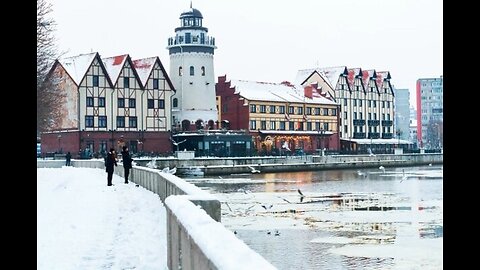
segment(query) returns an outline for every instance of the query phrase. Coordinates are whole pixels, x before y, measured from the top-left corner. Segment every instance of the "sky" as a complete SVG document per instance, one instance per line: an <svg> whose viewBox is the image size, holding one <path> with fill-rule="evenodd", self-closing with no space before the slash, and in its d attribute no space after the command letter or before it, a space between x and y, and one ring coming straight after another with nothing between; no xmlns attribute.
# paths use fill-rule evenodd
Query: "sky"
<svg viewBox="0 0 480 270"><path fill-rule="evenodd" d="M158 195L140 187L136 187L134 183L124 184L124 179L114 174L113 179L114 186L108 187L105 170L98 169L64 167L60 169L44 168L37 169L37 270L84 269L166 269L167 261L166 245L165 208Z"/></svg>
<svg viewBox="0 0 480 270"><path fill-rule="evenodd" d="M194 0L191 4L203 14L203 25L209 29L209 35L215 37L217 48L214 58L215 77L227 74L227 78L269 82L294 81L297 70L318 67L346 66L352 68L374 69L378 71L390 71L393 85L397 88L415 90L416 79L443 76L443 1L439 0L362 0L305 0L289 1L267 0ZM190 0L46 0L53 4L53 11L50 15L58 23L55 34L59 51L69 56L98 51L103 58L128 53L133 59L155 56L159 56L167 71L169 70L169 56L166 48L168 38L175 36L174 28L180 25L179 15L190 7ZM412 91L411 101L416 100Z"/></svg>

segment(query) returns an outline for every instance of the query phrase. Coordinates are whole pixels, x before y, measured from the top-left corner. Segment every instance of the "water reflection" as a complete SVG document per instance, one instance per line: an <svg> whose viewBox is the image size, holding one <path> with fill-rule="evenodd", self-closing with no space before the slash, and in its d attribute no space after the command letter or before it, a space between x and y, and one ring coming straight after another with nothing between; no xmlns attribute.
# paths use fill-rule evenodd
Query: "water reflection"
<svg viewBox="0 0 480 270"><path fill-rule="evenodd" d="M275 173L223 176L219 179L207 178L195 182L196 186L215 192L222 203L222 223L229 229L237 231L237 236L279 269L388 269L395 267L414 269L416 265L422 265L422 269L442 269L443 253L443 176L442 166L415 167L393 168L388 167L356 170L341 170ZM273 234L278 230L278 235ZM267 205L272 207L261 207Z"/></svg>

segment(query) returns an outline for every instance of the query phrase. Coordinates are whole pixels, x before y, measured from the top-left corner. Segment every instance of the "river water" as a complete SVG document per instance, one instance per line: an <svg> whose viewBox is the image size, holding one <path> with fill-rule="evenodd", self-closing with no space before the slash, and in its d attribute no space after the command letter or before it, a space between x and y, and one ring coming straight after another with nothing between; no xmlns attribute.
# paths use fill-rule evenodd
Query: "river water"
<svg viewBox="0 0 480 270"><path fill-rule="evenodd" d="M184 179L215 194L222 203L222 223L248 245L279 269L443 269L443 165L415 167L394 167L347 170L337 170L235 175Z"/></svg>

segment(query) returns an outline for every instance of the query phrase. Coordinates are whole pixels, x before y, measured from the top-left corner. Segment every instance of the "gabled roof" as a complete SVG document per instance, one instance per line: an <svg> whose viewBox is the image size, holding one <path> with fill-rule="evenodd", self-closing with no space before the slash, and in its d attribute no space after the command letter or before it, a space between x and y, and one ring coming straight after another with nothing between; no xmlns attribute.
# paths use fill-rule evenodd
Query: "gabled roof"
<svg viewBox="0 0 480 270"><path fill-rule="evenodd" d="M78 87L85 76L94 59L99 54L96 52L93 53L86 54L82 54L75 56L69 57L62 59L58 60L58 61L69 75Z"/></svg>
<svg viewBox="0 0 480 270"><path fill-rule="evenodd" d="M169 85L171 90L175 92L176 92L176 90L173 85L168 75L159 58L160 57L154 56L156 57L152 57L146 58L133 60L132 62L134 69L135 69L142 84L142 85L144 89L147 85L148 80L156 63L158 63L159 66L166 79L166 80Z"/></svg>
<svg viewBox="0 0 480 270"><path fill-rule="evenodd" d="M376 75L375 74L375 70L362 70L362 79L363 85L365 90L367 90L369 86L370 79L374 79Z"/></svg>
<svg viewBox="0 0 480 270"><path fill-rule="evenodd" d="M154 67L157 57L148 57L150 58L137 59L132 61L134 67L136 71L143 86L146 87L147 82Z"/></svg>
<svg viewBox="0 0 480 270"><path fill-rule="evenodd" d="M123 54L125 55L113 56L115 57L102 58L103 63L112 82L115 86L121 71L123 69L125 62L128 58L128 54Z"/></svg>
<svg viewBox="0 0 480 270"><path fill-rule="evenodd" d="M273 83L239 80L232 79L230 82L231 87L235 87L235 94L238 94L248 100L281 102L291 102L319 104L325 104L338 105L333 101L322 96L314 95L312 99L305 97L303 86L298 86Z"/></svg>
<svg viewBox="0 0 480 270"><path fill-rule="evenodd" d="M347 82L352 90L354 89L354 85L355 79L357 76L361 76L361 68L350 68L349 70L348 68Z"/></svg>
<svg viewBox="0 0 480 270"><path fill-rule="evenodd" d="M329 84L332 89L336 89L336 86L339 78L341 74L343 74L347 75L348 73L346 66L338 66L336 67L326 67L322 68L320 67L307 69L299 70L296 77L295 82L297 85L301 85L305 80L307 78L315 71L316 71L324 78L326 78L326 82Z"/></svg>

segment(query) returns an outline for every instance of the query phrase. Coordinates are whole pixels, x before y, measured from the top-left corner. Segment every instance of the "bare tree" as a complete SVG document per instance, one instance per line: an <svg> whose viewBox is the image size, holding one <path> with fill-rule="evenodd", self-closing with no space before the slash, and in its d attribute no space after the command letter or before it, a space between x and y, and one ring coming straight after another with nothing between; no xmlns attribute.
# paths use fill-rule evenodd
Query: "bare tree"
<svg viewBox="0 0 480 270"><path fill-rule="evenodd" d="M55 30L55 21L48 16L52 10L52 5L44 0L37 0L37 133L51 129L59 118L64 96L58 88L58 80L54 74L49 74L51 68L54 62L58 57L57 49L53 33Z"/></svg>

